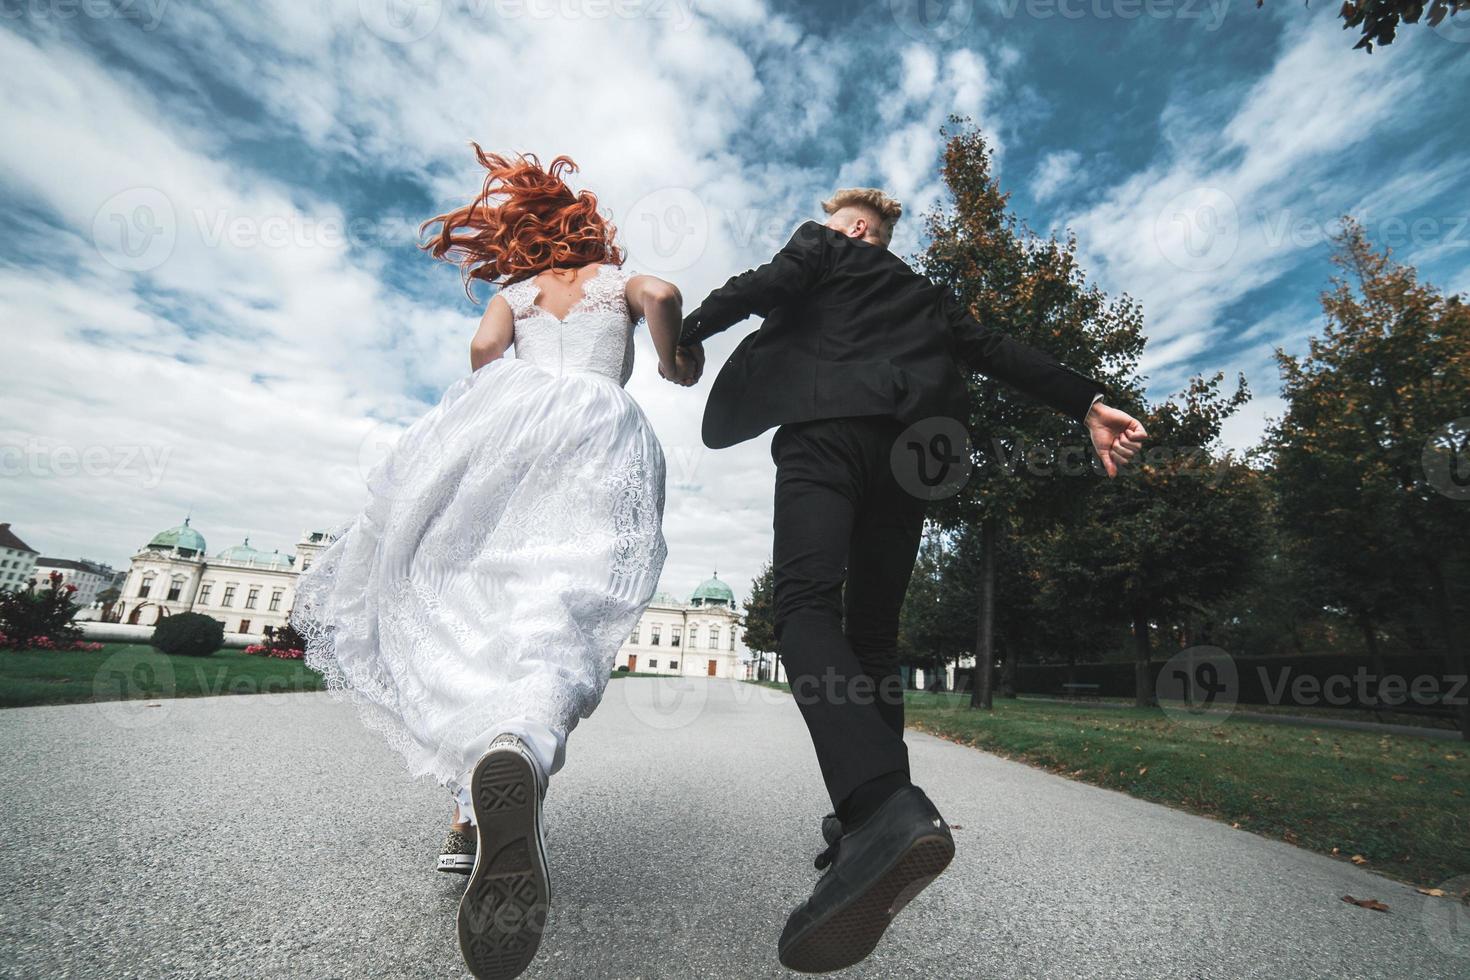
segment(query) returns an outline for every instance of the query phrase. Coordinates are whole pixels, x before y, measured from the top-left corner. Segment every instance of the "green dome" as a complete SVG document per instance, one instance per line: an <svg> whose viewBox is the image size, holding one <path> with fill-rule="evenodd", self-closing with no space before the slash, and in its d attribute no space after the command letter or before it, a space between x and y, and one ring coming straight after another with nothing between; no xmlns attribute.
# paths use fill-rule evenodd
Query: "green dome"
<svg viewBox="0 0 1470 980"><path fill-rule="evenodd" d="M158 533L149 542L147 547L168 550L175 550L192 555L203 554L206 548L205 538L189 526L190 519L186 518L182 525Z"/></svg>
<svg viewBox="0 0 1470 980"><path fill-rule="evenodd" d="M251 563L258 567L287 569L291 566L291 558L278 552L264 552L250 546L248 536L242 544L229 547L221 551L216 557L217 559L244 563Z"/></svg>
<svg viewBox="0 0 1470 980"><path fill-rule="evenodd" d="M691 604L696 606L713 605L724 605L733 607L735 602L735 595L729 586L718 578L717 573L697 587L691 597Z"/></svg>

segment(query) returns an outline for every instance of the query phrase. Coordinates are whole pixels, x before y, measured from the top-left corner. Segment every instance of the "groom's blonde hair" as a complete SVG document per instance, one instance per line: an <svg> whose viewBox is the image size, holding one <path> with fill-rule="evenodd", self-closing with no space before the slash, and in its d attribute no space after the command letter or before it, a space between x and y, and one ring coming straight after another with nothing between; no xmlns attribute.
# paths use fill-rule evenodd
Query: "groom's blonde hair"
<svg viewBox="0 0 1470 980"><path fill-rule="evenodd" d="M825 213L831 215L845 207L860 207L874 212L879 218L877 232L885 246L891 242L894 228L902 213L902 204L877 188L848 188L836 191L822 206Z"/></svg>

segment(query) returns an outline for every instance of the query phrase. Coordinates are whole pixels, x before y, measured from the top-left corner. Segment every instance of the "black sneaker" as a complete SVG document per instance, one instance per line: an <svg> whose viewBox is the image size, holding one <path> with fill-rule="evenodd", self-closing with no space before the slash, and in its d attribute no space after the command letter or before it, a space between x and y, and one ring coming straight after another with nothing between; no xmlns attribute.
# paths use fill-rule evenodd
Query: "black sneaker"
<svg viewBox="0 0 1470 980"><path fill-rule="evenodd" d="M513 735L498 736L473 769L471 796L477 833L476 859L457 917L457 929L462 955L472 974L481 980L508 980L521 974L535 958L545 926L550 896L550 884L543 840L541 802L544 790L536 763L523 742Z"/></svg>
<svg viewBox="0 0 1470 980"><path fill-rule="evenodd" d="M948 866L955 851L950 829L924 793L914 786L899 790L859 826L847 830L818 857L816 867L827 869L810 898L791 914L778 944L780 963L799 972L817 973L842 969L863 960L876 946L893 917ZM824 834L836 829L824 821Z"/></svg>
<svg viewBox="0 0 1470 980"><path fill-rule="evenodd" d="M473 831L465 832L451 829L448 834L445 843L437 860L437 870L442 872L469 875L473 868L477 846Z"/></svg>

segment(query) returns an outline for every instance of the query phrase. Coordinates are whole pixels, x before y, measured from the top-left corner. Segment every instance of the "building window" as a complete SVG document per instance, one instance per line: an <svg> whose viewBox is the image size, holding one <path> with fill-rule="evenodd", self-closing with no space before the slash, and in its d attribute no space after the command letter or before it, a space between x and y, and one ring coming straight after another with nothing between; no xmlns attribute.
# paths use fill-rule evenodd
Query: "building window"
<svg viewBox="0 0 1470 980"><path fill-rule="evenodd" d="M280 604L283 597L283 590L274 590L269 603L269 611L279 611Z"/></svg>
<svg viewBox="0 0 1470 980"><path fill-rule="evenodd" d="M689 629L689 644L692 649L697 648L698 644L698 639L699 627L692 625Z"/></svg>
<svg viewBox="0 0 1470 980"><path fill-rule="evenodd" d="M720 628L716 626L711 626L708 649L719 649Z"/></svg>
<svg viewBox="0 0 1470 980"><path fill-rule="evenodd" d="M682 627L673 627L671 633L671 646L678 647L681 645L682 633Z"/></svg>
<svg viewBox="0 0 1470 980"><path fill-rule="evenodd" d="M629 641L630 645L637 645L640 641L640 627L635 627L631 634Z"/></svg>
<svg viewBox="0 0 1470 980"><path fill-rule="evenodd" d="M227 608L232 606L235 589L235 585L226 585L222 596L221 605Z"/></svg>
<svg viewBox="0 0 1470 980"><path fill-rule="evenodd" d="M245 619L240 621L238 633L239 632L243 634L250 632L251 620Z"/></svg>
<svg viewBox="0 0 1470 980"><path fill-rule="evenodd" d="M275 628L274 626L268 624L263 627L262 634L268 639L272 638L274 634Z"/></svg>
<svg viewBox="0 0 1470 980"><path fill-rule="evenodd" d="M672 670L677 670L679 666L679 661L675 660L671 660L669 663L669 668Z"/></svg>
<svg viewBox="0 0 1470 980"><path fill-rule="evenodd" d="M212 583L206 583L201 585L198 597L198 604L202 606L208 604L212 587Z"/></svg>
<svg viewBox="0 0 1470 980"><path fill-rule="evenodd" d="M656 624L651 627L651 632L650 645L657 646L661 644L661 626Z"/></svg>
<svg viewBox="0 0 1470 980"><path fill-rule="evenodd" d="M184 581L181 577L171 579L169 590L167 594L168 601L178 601L182 592Z"/></svg>
<svg viewBox="0 0 1470 980"><path fill-rule="evenodd" d="M310 568L311 564L311 558L304 558L302 563L301 570L303 573Z"/></svg>
<svg viewBox="0 0 1470 980"><path fill-rule="evenodd" d="M260 591L260 587L253 586L249 588L245 604L245 609L255 609L257 604Z"/></svg>
<svg viewBox="0 0 1470 980"><path fill-rule="evenodd" d="M154 575L150 573L144 576L140 584L138 592L138 597L149 597L154 579Z"/></svg>
<svg viewBox="0 0 1470 980"><path fill-rule="evenodd" d="M658 662L655 658L648 661L648 665L650 669L656 669L658 666Z"/></svg>
<svg viewBox="0 0 1470 980"><path fill-rule="evenodd" d="M727 649L731 651L735 651L735 646L736 636L733 627L729 634L728 645Z"/></svg>

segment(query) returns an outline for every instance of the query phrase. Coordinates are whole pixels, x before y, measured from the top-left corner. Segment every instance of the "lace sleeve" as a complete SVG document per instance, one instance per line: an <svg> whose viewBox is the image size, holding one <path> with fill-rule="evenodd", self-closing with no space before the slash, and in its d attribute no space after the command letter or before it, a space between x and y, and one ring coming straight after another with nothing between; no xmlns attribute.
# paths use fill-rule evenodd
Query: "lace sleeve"
<svg viewBox="0 0 1470 980"><path fill-rule="evenodd" d="M533 277L508 285L501 287L497 295L501 296L509 306L516 321L522 319L529 315L539 290Z"/></svg>
<svg viewBox="0 0 1470 980"><path fill-rule="evenodd" d="M617 301L621 304L625 314L636 325L642 319L634 320L631 309L627 307L626 289L629 281L640 273L623 267L612 267L604 277L608 284L609 290L615 292Z"/></svg>

